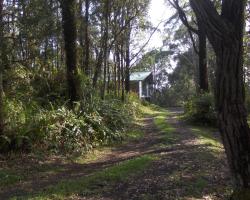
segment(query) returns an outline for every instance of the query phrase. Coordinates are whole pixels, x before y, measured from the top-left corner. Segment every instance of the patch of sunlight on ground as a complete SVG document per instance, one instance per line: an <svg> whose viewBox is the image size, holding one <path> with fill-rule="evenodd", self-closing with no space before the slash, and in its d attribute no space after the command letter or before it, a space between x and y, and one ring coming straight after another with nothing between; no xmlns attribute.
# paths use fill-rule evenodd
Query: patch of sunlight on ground
<svg viewBox="0 0 250 200"><path fill-rule="evenodd" d="M127 134L126 134L129 140L138 140L144 137L144 132L143 131L138 129L139 130L132 130L127 132Z"/></svg>
<svg viewBox="0 0 250 200"><path fill-rule="evenodd" d="M85 155L83 156L79 156L72 159L70 160L73 161L75 163L82 164L86 164L94 162L104 157L112 152L112 146L108 146L110 147L104 147L96 148L89 152ZM125 136L126 138L123 142L123 144L129 143L131 141L138 140L144 137L144 133L141 129L135 128L130 131L127 131Z"/></svg>
<svg viewBox="0 0 250 200"><path fill-rule="evenodd" d="M93 150L87 153L83 156L78 156L72 159L70 157L69 159L74 162L80 164L85 164L94 162L98 160L112 152L112 148L116 146L116 145L116 144L112 145L109 145L109 147L102 146L98 148L93 149ZM130 130L125 131L124 138L123 142L122 140L122 144L123 144L125 144L135 140L138 140L144 137L144 133L141 128L142 127L145 125L144 120L143 118L137 118L133 123L133 125L128 129ZM121 143L119 143L118 145L120 145ZM152 112L154 112L153 109Z"/></svg>
<svg viewBox="0 0 250 200"><path fill-rule="evenodd" d="M202 200L212 200L216 199L217 198L212 195L206 195L202 197ZM193 198L188 198L185 200L201 200L200 198L196 198L192 197Z"/></svg>
<svg viewBox="0 0 250 200"><path fill-rule="evenodd" d="M164 136L163 135L164 146L167 146L173 144L178 139L178 135L176 134L175 133L176 129L170 125L167 121L168 111L163 111L165 112L162 112L157 116L154 118L154 123L158 129L162 132Z"/></svg>
<svg viewBox="0 0 250 200"><path fill-rule="evenodd" d="M137 126L144 126L145 124L144 122L144 118L140 117L136 117L138 118L135 118L134 125Z"/></svg>
<svg viewBox="0 0 250 200"><path fill-rule="evenodd" d="M145 106L141 105L140 107L140 111L145 115L147 115L154 116L164 112L165 111L161 108L155 105L152 104L150 105Z"/></svg>
<svg viewBox="0 0 250 200"><path fill-rule="evenodd" d="M195 128L191 128L192 133L198 137L199 139L199 143L201 144L208 145L209 148L215 151L223 151L223 146L221 142L216 138L212 135L212 131L204 128L198 127L193 127Z"/></svg>
<svg viewBox="0 0 250 200"><path fill-rule="evenodd" d="M80 194L83 196L90 195L98 195L106 189L111 185L119 181L123 181L129 178L131 175L140 173L145 169L149 167L152 162L158 158L154 156L145 155L145 156L140 157L122 162L116 165L103 170L99 172L93 174L89 176L73 180L66 180L61 182L54 186L50 186L43 190L43 191L28 197L15 197L10 200L51 200L58 199L56 200L70 199L70 197Z"/></svg>
<svg viewBox="0 0 250 200"><path fill-rule="evenodd" d="M94 162L99 159L110 153L111 153L112 149L112 147L102 147L94 149L93 150L86 154L87 155L77 157L72 160L75 163L82 164L86 164Z"/></svg>

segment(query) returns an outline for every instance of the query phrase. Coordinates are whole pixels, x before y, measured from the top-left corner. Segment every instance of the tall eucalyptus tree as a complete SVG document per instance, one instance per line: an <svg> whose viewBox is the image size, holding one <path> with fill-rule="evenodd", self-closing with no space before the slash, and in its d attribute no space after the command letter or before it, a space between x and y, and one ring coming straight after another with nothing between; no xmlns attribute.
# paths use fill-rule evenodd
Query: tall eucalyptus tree
<svg viewBox="0 0 250 200"><path fill-rule="evenodd" d="M246 0L224 0L221 4L221 15L216 9L212 1L210 0L190 0L191 5L198 19L203 23L205 32L215 52L217 60L216 79L216 103L218 111L219 126L231 171L233 175L235 186L238 189L246 191L248 190L248 196L238 196L234 199L249 199L250 195L250 130L247 121L247 114L244 102L243 63L243 33L245 22L245 12Z"/></svg>
<svg viewBox="0 0 250 200"><path fill-rule="evenodd" d="M71 105L76 101L80 100L79 89L80 89L78 84L79 84L76 77L77 77L78 70L77 63L77 49L76 40L77 36L76 19L76 0L61 0L62 15L63 25L63 29L65 45L66 61L67 71L68 93L71 104Z"/></svg>
<svg viewBox="0 0 250 200"><path fill-rule="evenodd" d="M3 65L4 67L3 58L3 51L4 45L3 47L4 37L4 32L3 15L3 6L4 0L0 0L0 42L1 40L0 45L0 135L3 135L4 131L4 122L3 109L4 111L3 104L3 70L4 72Z"/></svg>

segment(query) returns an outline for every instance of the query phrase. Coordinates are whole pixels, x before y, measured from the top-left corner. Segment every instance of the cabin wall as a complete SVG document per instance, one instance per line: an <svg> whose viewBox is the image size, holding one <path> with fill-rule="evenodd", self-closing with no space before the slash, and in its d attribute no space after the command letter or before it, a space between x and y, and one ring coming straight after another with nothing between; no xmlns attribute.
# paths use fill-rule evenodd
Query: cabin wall
<svg viewBox="0 0 250 200"><path fill-rule="evenodd" d="M139 81L140 80L136 81L130 81L130 88L131 92L133 92L137 94L140 98L150 98L152 96L154 88L153 85L154 81L153 83L153 76L152 74L148 76L145 80ZM141 84L141 95L140 92L140 82Z"/></svg>
<svg viewBox="0 0 250 200"><path fill-rule="evenodd" d="M142 97L151 97L153 93L153 86L150 81L149 83L146 79L145 81L141 81L142 83L142 94L141 92ZM140 96L139 92L140 94L139 87L140 81L136 82L130 82L130 91L135 93L139 95L137 96Z"/></svg>

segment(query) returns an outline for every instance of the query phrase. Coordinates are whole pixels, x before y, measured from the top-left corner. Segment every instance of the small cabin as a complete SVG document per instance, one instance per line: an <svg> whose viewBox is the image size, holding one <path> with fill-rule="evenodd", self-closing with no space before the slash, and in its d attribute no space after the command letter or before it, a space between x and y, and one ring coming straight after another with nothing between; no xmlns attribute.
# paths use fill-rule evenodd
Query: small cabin
<svg viewBox="0 0 250 200"><path fill-rule="evenodd" d="M154 80L153 73L151 72L135 72L130 75L130 87L131 91L132 91L138 94L139 98L142 99L150 100L153 94L154 88Z"/></svg>

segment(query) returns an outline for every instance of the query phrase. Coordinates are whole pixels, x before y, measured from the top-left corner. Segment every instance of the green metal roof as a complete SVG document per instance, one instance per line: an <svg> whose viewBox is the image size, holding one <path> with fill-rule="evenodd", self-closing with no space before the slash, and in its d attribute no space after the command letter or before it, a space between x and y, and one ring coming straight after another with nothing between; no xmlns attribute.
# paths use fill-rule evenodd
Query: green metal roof
<svg viewBox="0 0 250 200"><path fill-rule="evenodd" d="M142 81L146 79L152 72L135 72L131 74L130 77L130 81Z"/></svg>

